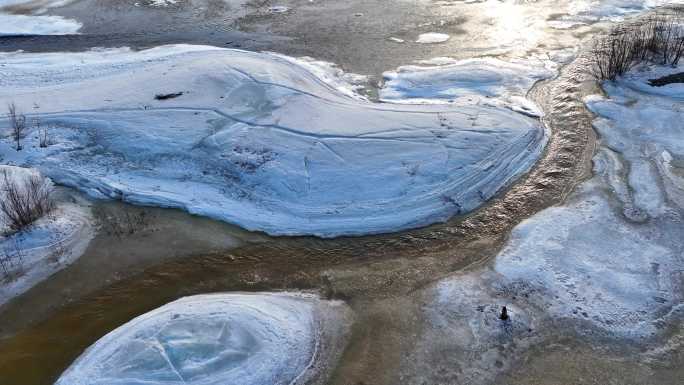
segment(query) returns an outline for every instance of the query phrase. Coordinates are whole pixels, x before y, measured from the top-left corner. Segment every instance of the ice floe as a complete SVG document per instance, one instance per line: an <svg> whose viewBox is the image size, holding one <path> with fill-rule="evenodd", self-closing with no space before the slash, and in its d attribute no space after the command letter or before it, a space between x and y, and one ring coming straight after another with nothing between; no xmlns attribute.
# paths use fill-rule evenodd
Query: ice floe
<svg viewBox="0 0 684 385"><path fill-rule="evenodd" d="M57 182L76 187L95 197L120 199L134 203L179 208L273 234L351 235L394 231L433 223L476 208L532 166L545 144L544 130L538 121L500 107L469 105L458 106L373 103L349 96L348 83L330 80L310 67L277 55L195 46L167 46L134 53L125 49L69 53L36 54L18 53L0 55L0 102L13 102L47 124L56 144L44 150L30 145L23 152L11 151L9 140L0 140L0 155L18 164L34 165ZM154 98L174 94L173 98Z"/></svg>
<svg viewBox="0 0 684 385"><path fill-rule="evenodd" d="M56 385L86 385L182 384L222 385L299 384L321 375L320 370L331 364L328 360L332 351L340 351L342 347L326 345L331 343L338 344L346 331L351 311L340 301L323 301L312 295L280 293L227 293L185 297L137 317L101 338L83 353L60 377Z"/></svg>
<svg viewBox="0 0 684 385"><path fill-rule="evenodd" d="M29 289L40 281L69 265L83 253L93 235L89 211L82 206L74 203L59 202L54 212L36 221L31 227L16 233L10 233L0 217L0 305ZM4 172L8 175L9 179L22 186L25 179L32 177L42 177L36 170L17 167L0 165L0 198L4 194Z"/></svg>
<svg viewBox="0 0 684 385"><path fill-rule="evenodd" d="M157 7L163 7L167 6L174 5L177 3L177 0L150 0L150 5Z"/></svg>
<svg viewBox="0 0 684 385"><path fill-rule="evenodd" d="M428 44L442 43L449 40L450 36L447 34L441 33L432 32L428 33L420 34L417 39L415 43Z"/></svg>

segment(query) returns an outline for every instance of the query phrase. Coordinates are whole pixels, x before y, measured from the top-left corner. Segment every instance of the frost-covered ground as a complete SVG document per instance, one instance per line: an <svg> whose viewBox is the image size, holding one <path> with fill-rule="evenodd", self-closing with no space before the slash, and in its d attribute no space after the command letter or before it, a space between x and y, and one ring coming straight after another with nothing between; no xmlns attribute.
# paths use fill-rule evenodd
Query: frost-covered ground
<svg viewBox="0 0 684 385"><path fill-rule="evenodd" d="M341 346L331 346L347 333L350 310L342 302L320 300L314 295L282 293L238 294L210 294L182 298L140 316L104 336L84 352L63 374L55 384L61 385L172 384L224 385L297 384L313 380L321 381L319 369L327 367L332 351L341 351Z"/></svg>
<svg viewBox="0 0 684 385"><path fill-rule="evenodd" d="M315 234L323 237L388 232L434 223L478 207L528 169L541 153L546 137L539 121L500 106L526 111L535 109L523 97L533 82L553 72L494 61L481 63L480 72L489 82L487 86L462 82L464 70L459 64L429 70L440 83L448 83L452 75L455 88L470 88L461 94L493 100L488 104L457 100L447 105L409 105L405 103L372 103L353 93L354 86L312 61L302 62L283 56L198 46L166 46L139 52L122 49L69 54L1 54L0 101L12 101L48 126L53 145L45 149L30 145L22 152L12 151L9 139L0 141L0 153L6 162L35 166L59 183L79 188L94 197L121 199L133 203L177 208L274 234ZM444 97L446 86L427 88L419 97L428 100ZM397 80L388 84L395 101L402 101ZM430 84L432 78L417 68L420 83ZM414 81L404 68L399 79L404 83ZM155 100L155 95L179 93L165 100ZM499 68L506 68L505 76L492 76Z"/></svg>
<svg viewBox="0 0 684 385"><path fill-rule="evenodd" d="M60 35L77 33L81 27L81 23L75 20L66 18L60 16L44 15L47 10L52 7L56 7L68 4L71 0L58 0L54 1L50 0L0 0L0 37L12 35ZM15 12L28 12L32 14L18 14Z"/></svg>
<svg viewBox="0 0 684 385"><path fill-rule="evenodd" d="M83 253L93 235L90 223L89 214L83 206L72 203L60 202L51 214L36 221L30 228L16 233L9 233L0 236L0 256L2 268L0 272L0 305L27 290L37 283L69 265ZM22 181L32 176L40 176L36 170L9 166L0 166L0 172L6 172L11 180ZM0 234L6 231L6 227L0 218ZM4 182L0 178L0 189L4 188ZM4 190L0 190L1 198Z"/></svg>
<svg viewBox="0 0 684 385"><path fill-rule="evenodd" d="M645 67L635 70L617 81L604 83L605 95L587 98L587 106L598 115L594 122L600 145L594 159L594 177L580 185L564 204L538 213L515 228L508 243L490 267L458 275L438 283L426 293L428 303L425 308L429 325L413 360L435 362L437 369L428 379L443 381L459 377L463 383L476 379L492 379L510 366L517 356L531 345L558 334L560 330L592 338L596 341L623 342L645 346L664 337L667 326L681 321L684 316L684 220L684 88L680 83L654 88L647 83L649 79L684 71L680 68ZM509 322L497 319L503 305L508 305L511 315Z"/></svg>

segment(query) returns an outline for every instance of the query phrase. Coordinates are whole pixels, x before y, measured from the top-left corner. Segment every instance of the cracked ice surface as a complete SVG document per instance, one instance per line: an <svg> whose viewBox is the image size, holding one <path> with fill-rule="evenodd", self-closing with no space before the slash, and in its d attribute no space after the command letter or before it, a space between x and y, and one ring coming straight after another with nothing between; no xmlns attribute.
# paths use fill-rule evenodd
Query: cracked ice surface
<svg viewBox="0 0 684 385"><path fill-rule="evenodd" d="M394 231L430 224L476 208L514 180L535 162L546 140L540 122L502 107L470 105L410 105L390 103L373 103L348 96L354 86L328 82L305 66L276 55L197 46L164 46L136 53L125 49L74 53L36 54L16 53L0 55L0 102L13 101L48 124L56 145L43 149L26 145L27 151L12 152L6 139L0 142L0 151L6 162L34 165L57 182L76 187L96 197L110 197L141 204L175 207L273 234L353 235ZM155 101L155 94L184 92L176 98Z"/></svg>
<svg viewBox="0 0 684 385"><path fill-rule="evenodd" d="M202 295L182 298L140 316L104 336L84 352L60 377L55 385L105 385L179 384L224 385L291 384L309 377L320 359L318 350L323 329L337 333L340 326L322 321L334 319L333 314L341 316L347 308L340 302L321 301L313 295L278 293L243 294L227 293Z"/></svg>

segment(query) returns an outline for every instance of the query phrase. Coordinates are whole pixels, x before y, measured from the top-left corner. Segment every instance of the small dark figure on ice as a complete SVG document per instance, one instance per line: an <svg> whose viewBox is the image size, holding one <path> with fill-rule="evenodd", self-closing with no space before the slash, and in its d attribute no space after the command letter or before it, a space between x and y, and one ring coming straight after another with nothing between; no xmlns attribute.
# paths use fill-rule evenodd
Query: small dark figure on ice
<svg viewBox="0 0 684 385"><path fill-rule="evenodd" d="M506 306L503 306L501 312L500 316L498 317L502 320L505 321L509 319L508 311Z"/></svg>

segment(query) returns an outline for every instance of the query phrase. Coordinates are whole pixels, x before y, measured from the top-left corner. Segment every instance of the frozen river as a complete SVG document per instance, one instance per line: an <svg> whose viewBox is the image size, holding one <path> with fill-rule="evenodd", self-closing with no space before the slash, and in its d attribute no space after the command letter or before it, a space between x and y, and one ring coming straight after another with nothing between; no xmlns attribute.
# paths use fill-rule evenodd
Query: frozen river
<svg viewBox="0 0 684 385"><path fill-rule="evenodd" d="M0 104L16 103L28 117L50 127L51 146L39 147L40 131L30 132L19 152L8 137L0 139L0 164L35 168L61 186L60 207L77 207L95 231L65 260L47 264L3 285L0 314L0 384L161 383L472 384L643 383L676 384L682 377L684 234L682 84L652 87L647 80L684 72L684 67L644 66L601 88L587 75L587 43L610 27L676 1L291 1L158 0L118 1L0 1ZM39 241L30 233L0 238L4 246ZM510 319L500 320L501 306L507 306Z"/></svg>

